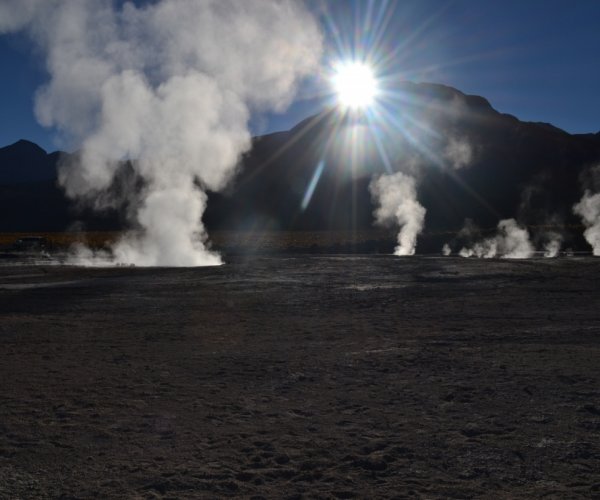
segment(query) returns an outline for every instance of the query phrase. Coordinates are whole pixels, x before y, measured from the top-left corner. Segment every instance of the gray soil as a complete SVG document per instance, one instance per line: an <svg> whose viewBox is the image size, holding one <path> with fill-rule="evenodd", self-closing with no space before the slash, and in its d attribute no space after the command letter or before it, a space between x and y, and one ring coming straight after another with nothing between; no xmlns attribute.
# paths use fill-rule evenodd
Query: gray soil
<svg viewBox="0 0 600 500"><path fill-rule="evenodd" d="M600 497L600 259L584 258L521 261L379 256L293 256L234 260L223 267L187 269L89 268L13 265L0 267L0 498L214 498L232 496L261 498L488 497Z"/></svg>

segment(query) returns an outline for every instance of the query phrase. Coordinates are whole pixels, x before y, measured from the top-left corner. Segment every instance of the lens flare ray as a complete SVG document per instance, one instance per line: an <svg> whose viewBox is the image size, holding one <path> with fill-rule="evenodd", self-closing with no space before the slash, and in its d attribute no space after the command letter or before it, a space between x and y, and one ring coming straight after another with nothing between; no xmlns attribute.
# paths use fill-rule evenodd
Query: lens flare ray
<svg viewBox="0 0 600 500"><path fill-rule="evenodd" d="M321 160L316 167L312 177L308 186L305 193L301 203L301 208L304 212L309 205L316 187L323 172L325 165L325 161Z"/></svg>

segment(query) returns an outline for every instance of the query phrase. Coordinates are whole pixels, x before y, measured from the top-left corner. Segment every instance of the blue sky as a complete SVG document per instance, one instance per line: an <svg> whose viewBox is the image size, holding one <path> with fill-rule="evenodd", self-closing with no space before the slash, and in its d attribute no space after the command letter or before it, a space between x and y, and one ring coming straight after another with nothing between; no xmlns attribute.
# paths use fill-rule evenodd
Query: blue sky
<svg viewBox="0 0 600 500"><path fill-rule="evenodd" d="M321 18L326 39L325 64L339 57L349 57L351 51L370 45L374 56L386 61L375 70L387 78L441 83L453 86L466 93L482 95L499 111L512 114L523 120L549 122L572 133L600 132L600 33L600 0L531 0L509 1L465 0L401 0L396 2L381 0L309 0L309 5ZM50 151L56 149L53 132L38 125L33 114L33 101L36 88L47 80L42 58L23 35L0 36L0 59L2 66L0 81L0 147L26 137ZM305 83L294 105L285 114L254 117L251 124L256 134L290 128L301 119L321 109L327 101L315 95L327 90L326 82L316 74L314 81ZM380 41L376 44L368 43L375 38Z"/></svg>

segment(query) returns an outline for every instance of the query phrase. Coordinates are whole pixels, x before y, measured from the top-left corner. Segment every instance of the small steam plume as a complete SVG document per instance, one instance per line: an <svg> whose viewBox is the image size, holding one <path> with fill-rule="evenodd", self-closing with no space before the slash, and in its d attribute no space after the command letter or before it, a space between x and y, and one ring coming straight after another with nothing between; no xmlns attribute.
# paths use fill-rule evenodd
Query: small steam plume
<svg viewBox="0 0 600 500"><path fill-rule="evenodd" d="M544 238L545 240L543 245L544 251L544 257L549 258L554 258L558 256L562 246L563 240L563 235L555 231L546 231L544 234Z"/></svg>
<svg viewBox="0 0 600 500"><path fill-rule="evenodd" d="M481 240L481 231L471 218L466 218L462 227L451 241L444 243L442 250L442 254L446 256L450 255L458 248L462 249L456 252L463 257L469 257L474 253L469 250L475 240L476 241Z"/></svg>
<svg viewBox="0 0 600 500"><path fill-rule="evenodd" d="M474 163L478 147L474 145L470 135L464 129L464 120L471 112L467 104L464 96L458 95L454 95L450 103L443 108L441 119L438 123L439 131L443 138L439 145L439 155L445 166L449 166L454 170L459 170L470 166Z"/></svg>
<svg viewBox="0 0 600 500"><path fill-rule="evenodd" d="M124 193L134 200L129 205L130 223L141 230L124 236L111 250L115 262L140 265L190 266L220 264L220 257L209 250L207 235L201 221L207 202L206 192L222 190L235 173L239 158L252 145L248 125L251 111L283 110L291 101L298 81L317 68L323 43L317 22L300 1L282 0L161 0L139 7L131 2L122 4L108 0L4 0L0 5L0 33L26 29L44 52L50 81L36 93L35 115L43 125L57 129L66 138L82 147L79 161L62 165L58 179L69 197L89 200L92 206L102 205L102 196L114 182L122 165L127 159L143 186L138 193ZM83 262L93 263L94 259L82 254Z"/></svg>
<svg viewBox="0 0 600 500"><path fill-rule="evenodd" d="M530 240L529 233L526 228L520 227L514 219L504 219L499 222L497 228L497 234L493 237L482 240L469 247L464 247L459 251L459 255L463 257L468 257L475 256L479 258L491 258L498 257L512 259L520 259L533 257L534 252L534 248Z"/></svg>
<svg viewBox="0 0 600 500"><path fill-rule="evenodd" d="M451 136L448 141L443 151L443 158L448 161L455 171L468 166L472 163L474 155L473 154L473 150L470 144L466 139L453 136Z"/></svg>
<svg viewBox="0 0 600 500"><path fill-rule="evenodd" d="M400 229L397 238L398 244L395 249L394 254L400 256L414 255L417 237L423 229L426 210L417 200L415 177L399 172L392 174L384 174L372 180L369 187L373 201L378 205L374 212L376 223L383 226L390 226L397 225Z"/></svg>
<svg viewBox="0 0 600 500"><path fill-rule="evenodd" d="M600 193L592 194L590 190L585 190L583 197L573 208L573 212L577 215L581 216L583 222L586 227L584 234L585 239L592 247L594 256L600 256Z"/></svg>
<svg viewBox="0 0 600 500"><path fill-rule="evenodd" d="M551 172L545 171L537 174L530 181L521 191L521 199L518 210L518 219L527 225L532 231L532 239L535 247L543 249L543 255L547 258L553 258L558 256L565 236L565 231L563 214L553 211L555 204L552 199L553 191L551 187L552 179Z"/></svg>

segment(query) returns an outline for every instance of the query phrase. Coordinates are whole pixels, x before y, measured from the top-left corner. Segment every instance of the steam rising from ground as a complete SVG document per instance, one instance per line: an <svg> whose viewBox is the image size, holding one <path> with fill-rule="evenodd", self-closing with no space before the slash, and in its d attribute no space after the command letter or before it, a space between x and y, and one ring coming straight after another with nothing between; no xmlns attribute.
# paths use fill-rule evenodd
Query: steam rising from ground
<svg viewBox="0 0 600 500"><path fill-rule="evenodd" d="M534 248L530 240L529 233L525 228L519 226L517 222L513 219L504 219L499 222L497 228L497 234L493 237L481 240L477 242L472 246L464 247L459 251L459 255L463 257L493 258L498 257L512 259L520 259L533 257L534 252Z"/></svg>
<svg viewBox="0 0 600 500"><path fill-rule="evenodd" d="M563 235L555 231L547 231L544 235L545 241L543 245L544 251L544 257L549 258L553 258L558 256L562 246L563 240Z"/></svg>
<svg viewBox="0 0 600 500"><path fill-rule="evenodd" d="M108 0L85 2L74 0L8 0L0 4L0 33L26 28L45 52L50 81L36 95L36 115L43 125L55 128L82 147L80 160L63 166L58 177L70 198L87 198L97 206L103 192L111 186L123 160L133 159L132 168L145 183L141 195L130 211L131 224L142 229L119 240L112 250L114 262L141 265L193 266L219 264L220 256L210 251L201 218L206 207L206 190L220 191L234 175L240 155L250 148L251 138L247 127L251 110L283 110L291 101L298 80L316 69L321 53L321 37L317 23L300 2L289 0L163 0L139 7L127 2L119 10ZM94 263L89 254L79 254L83 262Z"/></svg>
<svg viewBox="0 0 600 500"><path fill-rule="evenodd" d="M374 213L377 224L385 226L397 225L400 229L397 238L398 244L395 249L395 255L401 256L414 255L416 246L416 240L423 228L426 210L417 200L415 180L412 176L400 172L389 175L384 174L372 180L369 186L372 198L378 206Z"/></svg>
<svg viewBox="0 0 600 500"><path fill-rule="evenodd" d="M593 194L588 190L586 190L581 200L573 208L574 214L581 216L586 229L584 232L584 236L586 240L592 247L594 256L600 256L600 193Z"/></svg>

